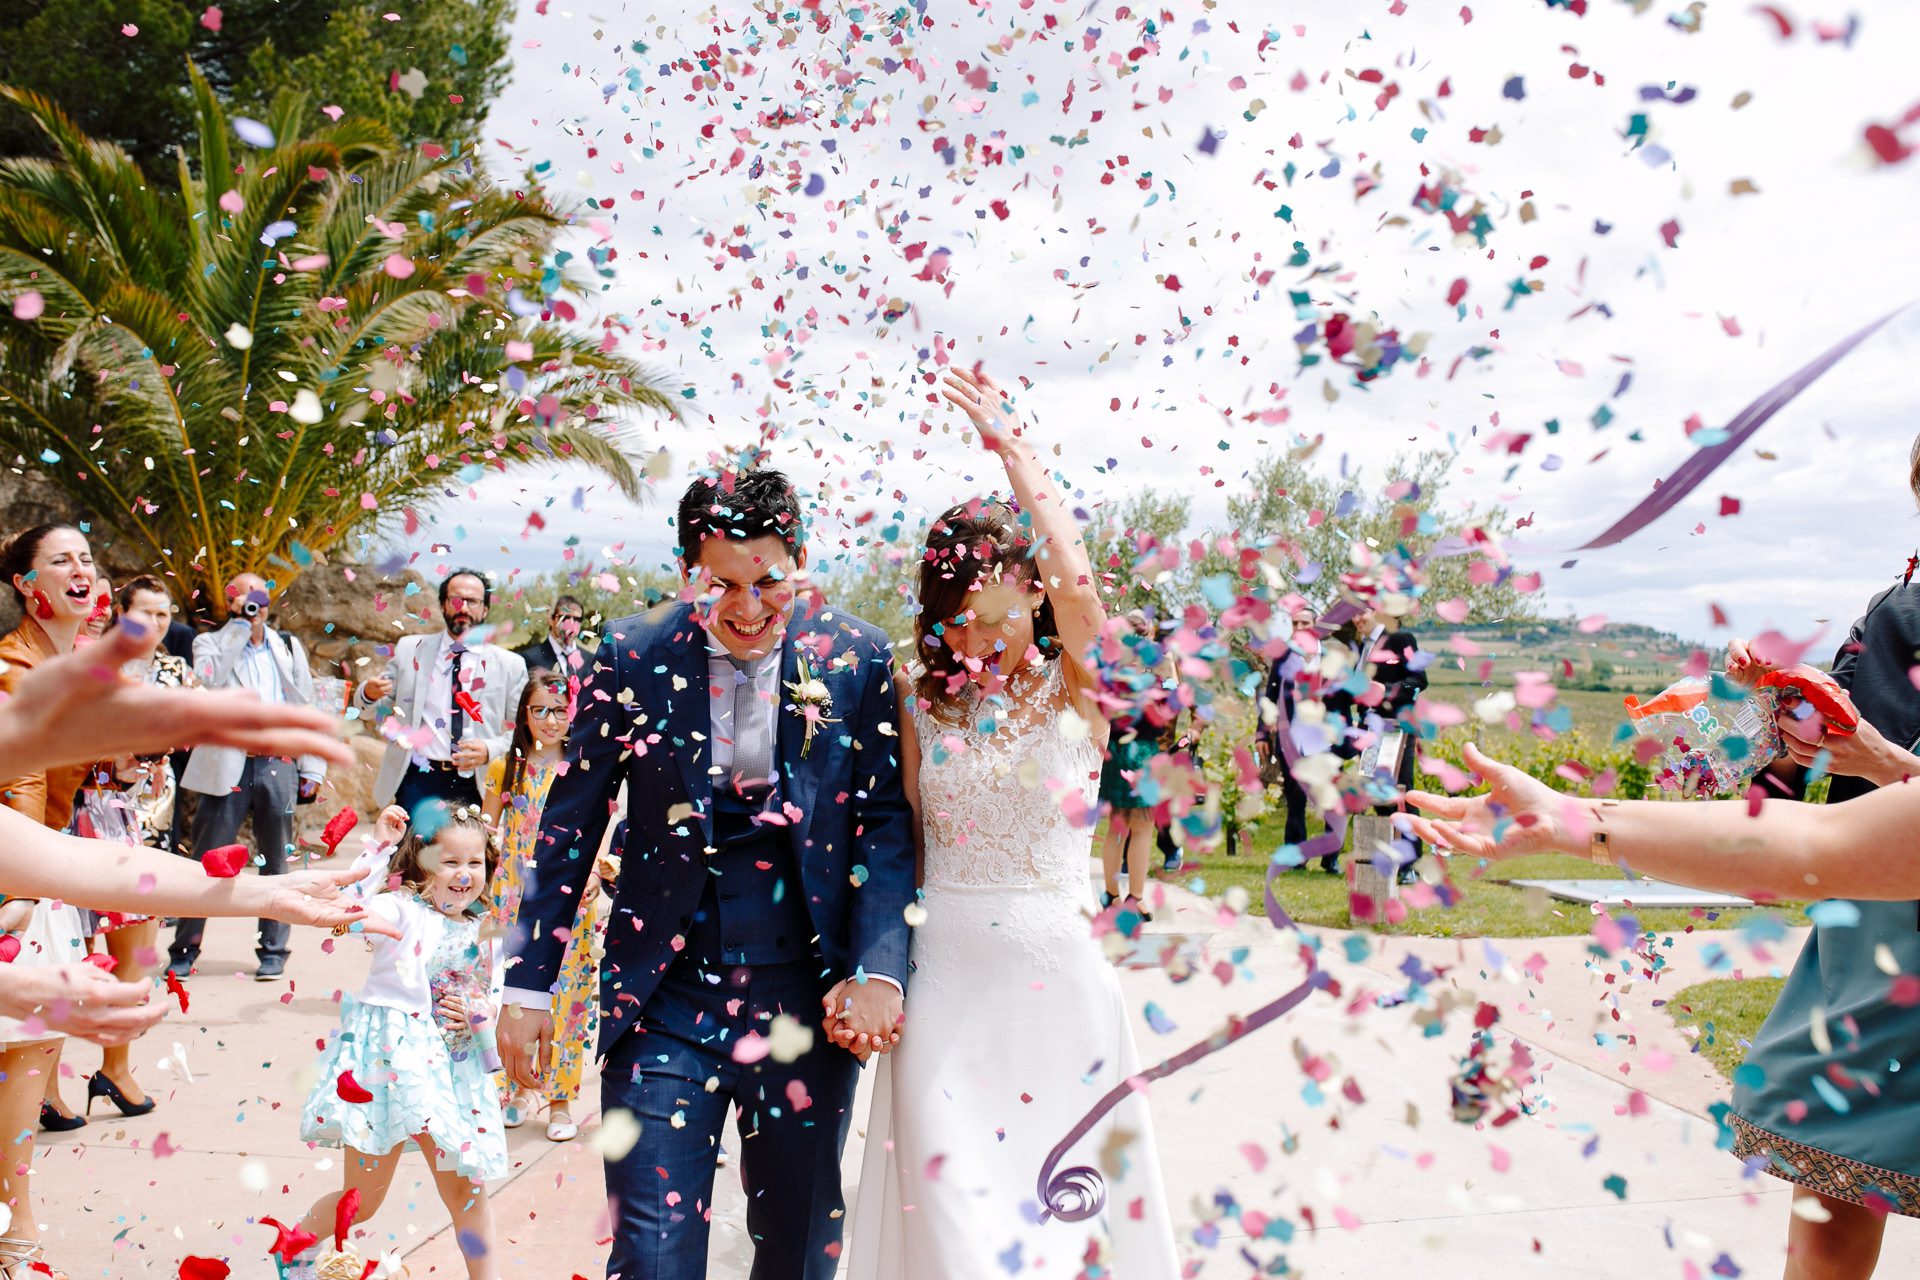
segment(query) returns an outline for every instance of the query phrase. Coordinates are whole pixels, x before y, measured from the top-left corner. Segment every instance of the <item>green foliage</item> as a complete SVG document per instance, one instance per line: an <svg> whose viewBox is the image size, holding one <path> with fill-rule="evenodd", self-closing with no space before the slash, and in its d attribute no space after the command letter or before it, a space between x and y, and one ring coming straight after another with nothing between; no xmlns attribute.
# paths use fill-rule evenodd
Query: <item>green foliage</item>
<svg viewBox="0 0 1920 1280"><path fill-rule="evenodd" d="M1190 520L1191 502L1189 495L1164 493L1148 487L1100 510L1086 532L1089 556L1096 573L1112 591L1107 604L1110 613L1118 614L1135 609L1151 609L1162 619L1195 597L1195 568L1189 564L1141 578L1135 570L1142 557L1161 547L1179 544Z"/></svg>
<svg viewBox="0 0 1920 1280"><path fill-rule="evenodd" d="M683 585L677 576L662 568L605 567L589 566L556 570L522 579L516 570L507 583L496 587L495 603L488 621L511 629L498 641L515 648L530 645L547 638L549 616L555 597L565 593L581 600L584 616L583 636L588 647L596 647L607 623L644 611L651 602L677 597Z"/></svg>
<svg viewBox="0 0 1920 1280"><path fill-rule="evenodd" d="M570 278L552 249L570 214L538 192L501 191L467 155L399 145L379 126L351 119L303 134L301 101L286 97L267 120L278 143L260 150L237 142L209 83L195 75L199 164L181 163L179 192L156 190L122 149L88 137L51 101L14 89L0 91L40 125L58 158L0 160L0 299L38 293L45 312L33 319L0 312L0 454L17 467L37 466L87 518L172 579L183 603L250 569L285 583L316 557L491 469L568 457L598 467L631 495L639 487L618 415L636 407L674 415L682 403L617 352L613 329L596 339L538 315L571 317Z"/></svg>
<svg viewBox="0 0 1920 1280"><path fill-rule="evenodd" d="M1302 592L1323 609L1335 599L1338 575L1356 568L1356 543L1365 555L1381 555L1400 547L1424 576L1426 605L1457 598L1467 601L1470 620L1531 619L1535 607L1508 577L1479 583L1470 579L1473 564L1486 562L1480 553L1433 556L1434 548L1444 541L1505 532L1508 521L1504 508L1460 508L1442 503L1455 455L1435 452L1396 456L1372 482L1359 468L1344 476L1330 475L1313 466L1304 452L1270 454L1250 475L1248 487L1228 500L1229 527L1244 544L1265 538L1282 540L1292 551L1297 572L1314 565L1315 580L1302 583ZM1215 561L1207 572L1223 572L1227 566Z"/></svg>
<svg viewBox="0 0 1920 1280"><path fill-rule="evenodd" d="M154 176L171 182L173 149L195 147L200 123L187 70L189 58L199 66L217 95L235 114L264 120L282 90L295 89L314 95L309 108L335 104L351 115L380 123L405 142L423 138L451 145L475 138L491 101L505 82L511 0L388 0L381 4L340 5L331 0L222 0L217 32L203 23L207 0L15 0L0 49L0 82L38 93L59 105L83 132L116 143ZM8 109L0 114L0 155L54 157L58 150L29 116Z"/></svg>
<svg viewBox="0 0 1920 1280"><path fill-rule="evenodd" d="M1753 1039L1778 1000L1785 979L1768 977L1716 979L1691 985L1672 995L1665 1007L1677 1026L1697 1028L1696 1051L1708 1059L1724 1075L1730 1078L1746 1058Z"/></svg>

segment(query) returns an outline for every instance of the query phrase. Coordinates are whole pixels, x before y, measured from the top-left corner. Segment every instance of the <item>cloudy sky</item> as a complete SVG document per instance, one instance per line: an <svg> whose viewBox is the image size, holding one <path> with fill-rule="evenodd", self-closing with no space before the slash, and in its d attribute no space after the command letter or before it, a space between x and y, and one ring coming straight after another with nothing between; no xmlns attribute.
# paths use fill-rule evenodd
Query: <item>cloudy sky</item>
<svg viewBox="0 0 1920 1280"><path fill-rule="evenodd" d="M1110 2L920 3L905 30L861 5L825 0L804 25L768 19L786 7L527 2L514 29L513 80L489 120L488 159L503 173L539 163L552 189L595 200L572 247L614 252L590 306L631 326L627 348L692 400L685 424L637 423L643 448L666 450L658 496L636 507L585 475L528 470L490 480L442 515L468 559L533 571L557 565L569 537L579 559L666 560L670 501L708 454L761 441L811 491L829 553L902 516L912 523L993 479L916 378L939 349L1033 385L1020 396L1088 510L1146 487L1192 495L1197 525L1217 524L1249 467L1298 436L1321 440L1320 466L1376 468L1402 449L1458 451L1456 498L1531 516L1515 560L1545 571L1548 608L1651 623L1707 639L1715 603L1738 631L1833 632L1920 544L1905 476L1916 420L1920 311L1905 317L1802 396L1679 508L1621 547L1577 556L1565 552L1611 523L1693 450L1689 418L1711 430L1835 340L1920 295L1920 242L1910 233L1920 162L1878 164L1862 134L1915 106L1906 52L1920 46L1920 10L1897 2L1855 5L1856 21L1783 8L1792 34L1760 11L1708 5L1698 31L1668 20L1684 6L1592 0L1584 17L1539 3L1172 3L1148 11ZM1301 366L1292 293L1424 343L1423 356L1362 388L1343 365ZM1430 182L1484 207L1484 245L1415 201Z"/></svg>

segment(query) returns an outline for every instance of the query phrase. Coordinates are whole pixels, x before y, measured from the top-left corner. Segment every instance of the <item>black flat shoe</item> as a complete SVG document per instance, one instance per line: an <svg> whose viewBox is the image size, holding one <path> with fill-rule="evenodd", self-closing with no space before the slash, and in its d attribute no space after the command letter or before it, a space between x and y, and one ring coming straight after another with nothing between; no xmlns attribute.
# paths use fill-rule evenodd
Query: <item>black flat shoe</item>
<svg viewBox="0 0 1920 1280"><path fill-rule="evenodd" d="M89 1116L95 1100L105 1098L112 1102L125 1117L135 1117L144 1115L155 1109L156 1102L150 1095L140 1104L131 1103L117 1085L101 1073L96 1073L89 1078L87 1112Z"/></svg>
<svg viewBox="0 0 1920 1280"><path fill-rule="evenodd" d="M64 1115L43 1099L40 1106L39 1126L43 1130L51 1132L70 1132L87 1125L88 1121L80 1115Z"/></svg>

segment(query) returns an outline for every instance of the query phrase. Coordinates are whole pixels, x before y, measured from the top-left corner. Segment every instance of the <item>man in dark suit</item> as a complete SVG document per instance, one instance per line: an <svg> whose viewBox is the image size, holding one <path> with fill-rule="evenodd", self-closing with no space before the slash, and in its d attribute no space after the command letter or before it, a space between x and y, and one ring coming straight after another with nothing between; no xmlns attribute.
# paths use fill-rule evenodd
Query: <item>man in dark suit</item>
<svg viewBox="0 0 1920 1280"><path fill-rule="evenodd" d="M638 1143L605 1167L615 1217L608 1274L631 1280L699 1280L704 1277L717 1150L729 1107L737 1108L755 1280L831 1280L846 1215L839 1168L859 1068L853 1053L888 1052L902 1017L916 853L894 729L901 717L885 631L835 610L810 614L795 606L806 555L798 495L780 473L758 470L695 481L678 507L681 569L697 596L610 623L580 697L563 771L550 792L510 954L500 1045L510 1075L534 1087L552 1046L551 996L576 908L620 785L630 796L621 868L601 966L602 1106L629 1111L640 1123ZM819 1033L826 1004L856 1036L850 1053ZM771 1046L764 1054L738 1051L757 1037Z"/></svg>
<svg viewBox="0 0 1920 1280"><path fill-rule="evenodd" d="M1393 626L1395 619L1378 611L1360 617L1360 643L1356 666L1368 673L1371 682L1367 693L1360 696L1353 708L1363 723L1380 735L1398 735L1398 753L1392 764L1393 778L1403 793L1413 786L1417 757L1417 737L1412 728L1409 714L1429 682L1424 670L1430 658L1420 652L1414 632ZM1399 879L1411 880L1413 866L1421 854L1421 842L1409 834L1396 834L1395 849L1404 841L1410 848L1399 868ZM1402 806L1381 806L1380 812L1398 811Z"/></svg>
<svg viewBox="0 0 1920 1280"><path fill-rule="evenodd" d="M544 670L579 681L585 680L593 661L593 650L582 647L579 642L584 620L583 604L573 595L562 594L555 599L550 612L548 634L543 640L516 651L525 662L529 671Z"/></svg>

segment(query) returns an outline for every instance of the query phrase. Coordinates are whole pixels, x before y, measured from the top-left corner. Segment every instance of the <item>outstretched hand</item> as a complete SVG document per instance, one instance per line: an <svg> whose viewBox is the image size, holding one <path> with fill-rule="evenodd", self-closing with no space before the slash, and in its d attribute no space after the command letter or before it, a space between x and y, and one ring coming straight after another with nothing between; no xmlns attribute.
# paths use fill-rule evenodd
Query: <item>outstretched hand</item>
<svg viewBox="0 0 1920 1280"><path fill-rule="evenodd" d="M235 747L250 755L296 757L314 755L348 766L355 758L339 736L336 718L311 708L261 701L251 691L172 689L123 678L120 667L149 653L148 637L138 624L124 620L97 642L34 668L20 679L12 696L0 703L0 777L24 776L55 765L83 763L125 755L150 755L199 744Z"/></svg>
<svg viewBox="0 0 1920 1280"><path fill-rule="evenodd" d="M942 396L965 413L979 433L983 447L997 454L1028 433L1029 428L1013 405L1009 396L985 373L953 366L949 368L943 379Z"/></svg>
<svg viewBox="0 0 1920 1280"><path fill-rule="evenodd" d="M344 930L357 924L365 934L400 939L399 929L379 915L369 914L359 902L342 896L342 889L363 878L363 872L352 867L291 871L281 875L249 878L266 895L258 913L263 917L292 924Z"/></svg>
<svg viewBox="0 0 1920 1280"><path fill-rule="evenodd" d="M1475 796L1446 796L1417 791L1407 792L1407 801L1427 816L1396 815L1394 822L1436 847L1494 861L1564 849L1573 844L1561 815L1569 800L1524 772L1489 757L1471 742L1463 753L1467 766L1487 783L1487 793Z"/></svg>

